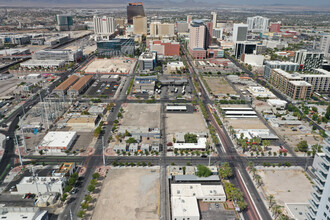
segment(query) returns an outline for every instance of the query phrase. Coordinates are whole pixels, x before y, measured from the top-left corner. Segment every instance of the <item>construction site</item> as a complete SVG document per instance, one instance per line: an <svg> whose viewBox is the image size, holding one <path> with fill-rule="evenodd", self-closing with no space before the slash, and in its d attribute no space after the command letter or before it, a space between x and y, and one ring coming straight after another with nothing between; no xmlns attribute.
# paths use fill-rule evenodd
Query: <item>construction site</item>
<svg viewBox="0 0 330 220"><path fill-rule="evenodd" d="M136 63L136 59L132 58L124 57L119 57L117 58L113 58L109 59L105 58L104 59L96 58L92 60L84 66L81 70L83 73L88 74L121 74L126 75L132 72L134 67Z"/></svg>

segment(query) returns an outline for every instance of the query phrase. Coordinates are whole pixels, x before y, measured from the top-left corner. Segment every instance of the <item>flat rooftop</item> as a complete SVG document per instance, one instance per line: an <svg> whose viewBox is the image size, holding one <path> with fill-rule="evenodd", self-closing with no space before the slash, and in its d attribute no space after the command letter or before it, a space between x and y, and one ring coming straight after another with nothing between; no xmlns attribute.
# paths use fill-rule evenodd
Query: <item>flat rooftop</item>
<svg viewBox="0 0 330 220"><path fill-rule="evenodd" d="M56 131L52 132L48 132L43 139L39 145L41 147L66 147L75 139L76 135L77 135L75 131Z"/></svg>

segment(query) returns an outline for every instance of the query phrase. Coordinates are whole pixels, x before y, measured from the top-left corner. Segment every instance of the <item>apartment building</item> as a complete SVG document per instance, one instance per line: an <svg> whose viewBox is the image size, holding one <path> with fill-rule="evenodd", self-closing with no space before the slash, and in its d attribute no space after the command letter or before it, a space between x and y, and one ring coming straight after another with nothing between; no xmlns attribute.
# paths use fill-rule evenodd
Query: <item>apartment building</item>
<svg viewBox="0 0 330 220"><path fill-rule="evenodd" d="M324 57L324 53L322 52L316 51L298 50L300 51L296 51L294 57L294 62L299 64L302 65L302 69L305 71L311 71L314 69L320 68L322 64Z"/></svg>

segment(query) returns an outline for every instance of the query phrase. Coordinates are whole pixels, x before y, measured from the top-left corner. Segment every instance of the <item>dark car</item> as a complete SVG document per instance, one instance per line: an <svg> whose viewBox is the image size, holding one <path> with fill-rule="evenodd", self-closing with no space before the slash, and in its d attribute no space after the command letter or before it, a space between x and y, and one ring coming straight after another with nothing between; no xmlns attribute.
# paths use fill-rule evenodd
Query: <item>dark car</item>
<svg viewBox="0 0 330 220"><path fill-rule="evenodd" d="M207 155L203 155L205 154L201 155L201 158L207 158Z"/></svg>

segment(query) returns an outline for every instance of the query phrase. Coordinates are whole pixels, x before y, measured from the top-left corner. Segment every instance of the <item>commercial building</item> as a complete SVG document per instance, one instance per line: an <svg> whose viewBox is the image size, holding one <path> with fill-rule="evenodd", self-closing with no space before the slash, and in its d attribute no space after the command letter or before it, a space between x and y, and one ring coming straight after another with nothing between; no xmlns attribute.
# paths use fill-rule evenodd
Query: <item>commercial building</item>
<svg viewBox="0 0 330 220"><path fill-rule="evenodd" d="M314 191L311 194L311 198L309 201L309 208L306 214L308 220L320 220L327 219L330 215L330 201L329 197L330 193L330 177L329 173L330 165L330 132L328 132L328 137L324 139L324 145L322 149L323 153L321 154L317 154L314 159L313 166L314 173L316 178L312 180L315 184L313 187Z"/></svg>
<svg viewBox="0 0 330 220"><path fill-rule="evenodd" d="M68 92L67 92L70 97L76 97L80 94L87 89L90 84L92 80L92 75L85 75L87 76L82 76L73 86L69 88Z"/></svg>
<svg viewBox="0 0 330 220"><path fill-rule="evenodd" d="M169 166L169 173L171 176L182 175L195 175L195 167L193 166Z"/></svg>
<svg viewBox="0 0 330 220"><path fill-rule="evenodd" d="M264 78L267 80L269 80L271 71L273 69L281 69L288 72L298 71L299 69L299 64L291 62L272 61L271 61L267 61L265 62L264 73Z"/></svg>
<svg viewBox="0 0 330 220"><path fill-rule="evenodd" d="M173 36L174 34L175 24L169 23L151 22L150 25L150 35L153 36Z"/></svg>
<svg viewBox="0 0 330 220"><path fill-rule="evenodd" d="M40 210L39 208L35 207L24 207L12 206L14 207L8 206L1 206L0 209L0 219L13 220L18 220L22 219L27 220L49 220L48 210Z"/></svg>
<svg viewBox="0 0 330 220"><path fill-rule="evenodd" d="M320 46L320 50L324 53L325 57L330 58L330 34L326 34L328 35L323 35L321 39Z"/></svg>
<svg viewBox="0 0 330 220"><path fill-rule="evenodd" d="M143 16L135 16L137 17L133 17L133 27L134 25L133 33L139 35L147 35L147 17Z"/></svg>
<svg viewBox="0 0 330 220"><path fill-rule="evenodd" d="M141 54L139 58L139 66L140 70L149 70L149 71L154 69L156 65L157 59L156 53L150 52L145 52Z"/></svg>
<svg viewBox="0 0 330 220"><path fill-rule="evenodd" d="M73 131L84 132L84 131L89 132L93 131L94 129L97 125L100 120L100 116L96 115L81 115L77 116L73 116L66 122L66 126L71 127L71 128Z"/></svg>
<svg viewBox="0 0 330 220"><path fill-rule="evenodd" d="M316 69L321 67L324 57L324 53L315 51L316 52L304 50L298 50L300 51L295 51L294 60L293 62L297 63L303 66L300 68L303 69L305 71L311 71L312 69Z"/></svg>
<svg viewBox="0 0 330 220"><path fill-rule="evenodd" d="M254 17L249 17L247 18L248 30L254 32L259 32L263 33L268 31L268 27L269 19L261 16L256 16Z"/></svg>
<svg viewBox="0 0 330 220"><path fill-rule="evenodd" d="M184 64L182 63L184 62L178 61L174 62L167 63L167 70L166 70L168 74L175 73L179 70L180 71L184 70L185 68Z"/></svg>
<svg viewBox="0 0 330 220"><path fill-rule="evenodd" d="M17 194L20 194L33 193L38 195L40 192L40 194L49 193L56 193L63 194L64 188L66 185L67 181L65 177L51 177L47 176L43 177L38 176L40 177L23 177L23 179L16 185L17 189Z"/></svg>
<svg viewBox="0 0 330 220"><path fill-rule="evenodd" d="M281 69L273 69L270 76L269 80L270 84L271 84L285 94L294 100L300 99L302 100L309 99L311 96L313 92L313 85L304 81L302 77L297 73L291 74Z"/></svg>
<svg viewBox="0 0 330 220"><path fill-rule="evenodd" d="M277 99L268 99L267 102L270 106L275 107L273 108L284 110L286 108L287 102L283 100Z"/></svg>
<svg viewBox="0 0 330 220"><path fill-rule="evenodd" d="M280 32L281 25L281 21L277 21L279 22L272 22L270 23L269 32L276 33Z"/></svg>
<svg viewBox="0 0 330 220"><path fill-rule="evenodd" d="M209 22L205 24L204 21L200 20L195 20L190 24L189 37L189 44L188 46L190 54L195 58L193 59L202 59L206 58L206 49L211 45L212 41L212 33L213 29L212 26L212 22Z"/></svg>
<svg viewBox="0 0 330 220"><path fill-rule="evenodd" d="M200 216L198 206L198 200L202 200L204 202L226 202L226 196L222 185L212 185L190 184L171 184L171 194L172 220L178 219L182 220L184 219L199 220Z"/></svg>
<svg viewBox="0 0 330 220"><path fill-rule="evenodd" d="M154 92L155 87L156 83L157 77L153 76L136 76L134 80L134 91L135 93L140 92L147 92L153 94Z"/></svg>
<svg viewBox="0 0 330 220"><path fill-rule="evenodd" d="M94 16L93 19L94 27L94 31L96 40L101 40L99 39L106 40L110 40L110 36L113 35L116 29L115 21L113 17L104 16L102 17Z"/></svg>
<svg viewBox="0 0 330 220"><path fill-rule="evenodd" d="M248 54L242 54L241 56L241 60L245 63L249 65L256 66L263 66L264 58L266 58L262 55Z"/></svg>
<svg viewBox="0 0 330 220"><path fill-rule="evenodd" d="M7 56L14 56L27 55L31 54L30 49L18 48L12 48L8 49L0 50L0 57Z"/></svg>
<svg viewBox="0 0 330 220"><path fill-rule="evenodd" d="M149 47L151 52L157 52L157 55L162 55L166 57L171 56L179 56L180 54L180 46L179 42L172 41L168 40L153 40L155 41L150 41Z"/></svg>
<svg viewBox="0 0 330 220"><path fill-rule="evenodd" d="M29 69L56 69L60 68L64 66L66 62L63 60L38 60L30 59L20 64L21 67Z"/></svg>
<svg viewBox="0 0 330 220"><path fill-rule="evenodd" d="M115 39L105 41L101 41L97 42L97 51L99 55L104 56L111 56L109 57L115 56L134 55L134 51L135 47L134 40L133 38L113 38Z"/></svg>
<svg viewBox="0 0 330 220"><path fill-rule="evenodd" d="M73 24L73 20L71 15L56 15L56 29L59 31L66 31L70 30L70 29Z"/></svg>
<svg viewBox="0 0 330 220"><path fill-rule="evenodd" d="M257 51L259 46L257 42L249 41L244 41L240 42L237 42L235 48L235 57L236 59L240 59L242 54L258 54Z"/></svg>
<svg viewBox="0 0 330 220"><path fill-rule="evenodd" d="M201 137L200 136L197 140L197 143L174 143L173 146L174 149L182 150L206 150L206 146L207 138Z"/></svg>
<svg viewBox="0 0 330 220"><path fill-rule="evenodd" d="M247 39L248 25L246 24L234 24L233 27L233 41L234 43L244 41L248 40Z"/></svg>
<svg viewBox="0 0 330 220"><path fill-rule="evenodd" d="M128 24L133 24L133 18L137 16L141 16L146 17L144 9L143 4L142 2L137 2L135 3L129 3L127 7L127 20Z"/></svg>
<svg viewBox="0 0 330 220"><path fill-rule="evenodd" d="M36 150L47 150L53 152L58 152L69 149L77 138L77 134L74 130L74 132L68 131L55 131L53 132L48 132L45 136L41 142L36 148Z"/></svg>
<svg viewBox="0 0 330 220"><path fill-rule="evenodd" d="M76 62L82 59L83 55L82 51L80 50L73 51L68 49L45 49L36 52L32 54L32 59L37 60L63 60L67 62Z"/></svg>
<svg viewBox="0 0 330 220"><path fill-rule="evenodd" d="M79 77L76 75L71 75L70 77L63 82L53 90L53 92L59 95L64 95L70 87L71 86L79 80Z"/></svg>

